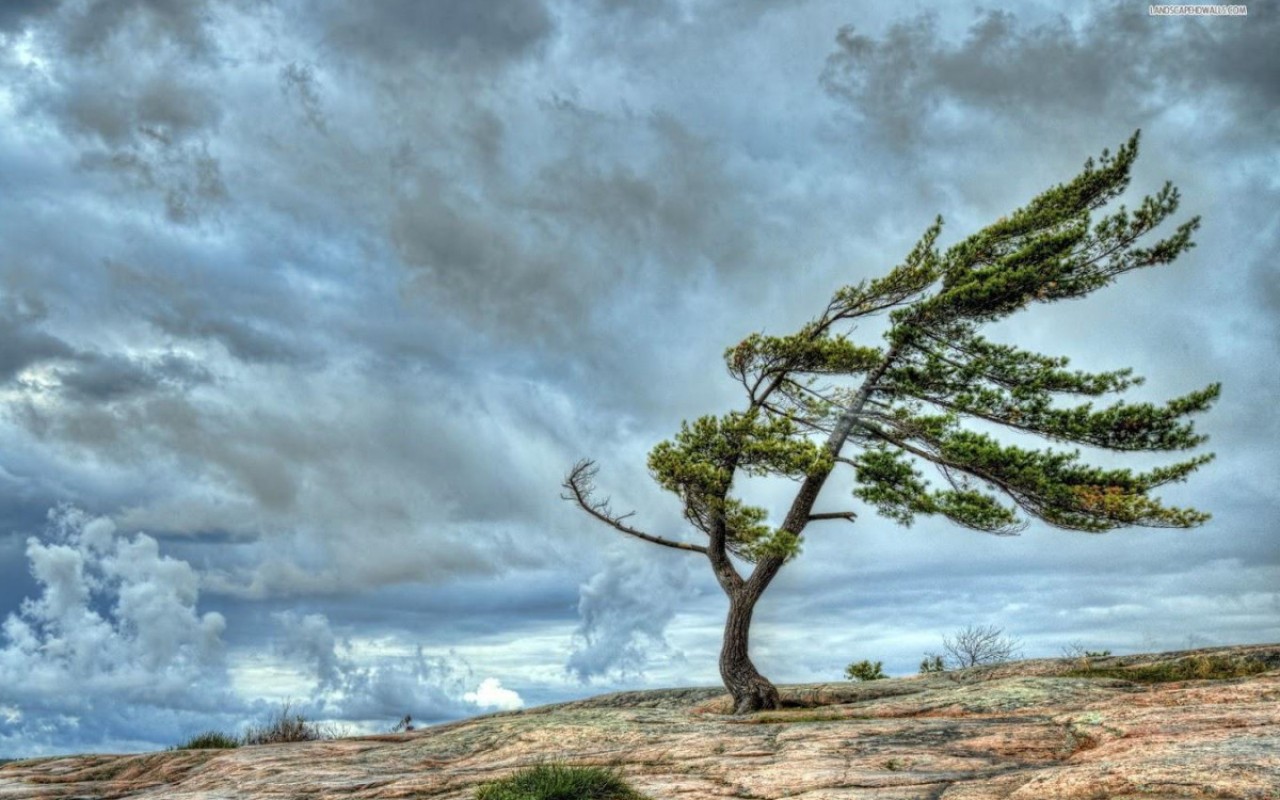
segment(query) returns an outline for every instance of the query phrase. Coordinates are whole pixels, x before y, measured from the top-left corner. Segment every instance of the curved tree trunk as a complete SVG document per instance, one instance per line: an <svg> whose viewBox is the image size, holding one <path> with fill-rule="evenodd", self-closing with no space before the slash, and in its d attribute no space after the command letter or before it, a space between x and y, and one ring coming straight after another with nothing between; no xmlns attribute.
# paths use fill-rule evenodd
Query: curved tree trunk
<svg viewBox="0 0 1280 800"><path fill-rule="evenodd" d="M743 714L763 710L772 710L780 707L779 695L772 683L757 671L748 654L749 630L754 607L759 595L743 590L729 594L730 604L719 663L722 680L734 699L734 714Z"/></svg>

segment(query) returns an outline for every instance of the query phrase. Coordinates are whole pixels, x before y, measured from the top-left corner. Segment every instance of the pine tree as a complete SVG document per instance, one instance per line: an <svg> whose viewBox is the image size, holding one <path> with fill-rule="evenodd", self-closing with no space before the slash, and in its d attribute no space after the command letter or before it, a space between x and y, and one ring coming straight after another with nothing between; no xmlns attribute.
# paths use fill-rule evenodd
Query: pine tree
<svg viewBox="0 0 1280 800"><path fill-rule="evenodd" d="M850 468L856 497L890 520L909 525L919 515L934 515L973 530L995 534L1016 534L1032 517L1057 528L1098 533L1128 526L1189 528L1208 520L1206 512L1163 505L1152 491L1185 478L1213 457L1205 453L1147 471L1092 466L1073 445L1115 451L1184 451L1204 442L1187 417L1207 409L1220 393L1217 383L1161 404L1116 402L1098 406L1090 399L1116 395L1142 382L1130 369L1092 373L1069 369L1067 361L982 337L980 329L1032 305L1083 297L1131 270L1167 264L1191 247L1198 217L1182 223L1167 237L1142 248L1136 244L1177 209L1180 193L1169 183L1136 207L1093 217L1127 187L1140 140L1137 133L1116 152L1087 160L1079 176L1044 192L1010 215L941 252L937 244L943 221L937 218L903 261L882 277L838 289L821 314L788 337L753 334L725 352L728 371L746 391L746 409L683 423L679 434L652 449L647 465L660 486L680 497L687 522L705 538L698 544L641 532L594 494L595 463L579 461L565 479L566 498L618 531L667 547L703 554L730 601L719 668L739 714L778 706L778 691L755 668L748 655L749 628L755 604L782 567L799 554L805 529L812 522L855 519L855 512L814 513L814 504L833 469ZM738 475L783 475L799 484L781 524L771 524L767 510L744 503L732 493ZM855 320L887 313L889 325L882 344L855 344L844 331ZM1069 447L1034 448L1001 440L991 432L1004 429Z"/></svg>

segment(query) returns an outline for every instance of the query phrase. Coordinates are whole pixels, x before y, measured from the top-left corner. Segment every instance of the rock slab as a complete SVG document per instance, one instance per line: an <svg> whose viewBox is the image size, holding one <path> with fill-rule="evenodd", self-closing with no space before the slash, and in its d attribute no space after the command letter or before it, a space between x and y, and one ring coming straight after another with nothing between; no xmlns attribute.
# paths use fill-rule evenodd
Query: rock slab
<svg viewBox="0 0 1280 800"><path fill-rule="evenodd" d="M157 800L471 798L477 786L527 765L548 761L616 767L638 789L653 798L798 798L802 800L1166 800L1173 798L1227 798L1280 800L1280 644L1077 661L1064 659L1021 662L991 669L878 681L784 687L787 709L734 718L720 688L633 692L473 719L406 733L307 743L117 756L97 755L41 759L0 765L0 800L150 798ZM1198 666L1247 663L1251 675L1225 678L1206 668L1204 678L1138 682L1142 669L1174 665L1167 675L1198 674Z"/></svg>

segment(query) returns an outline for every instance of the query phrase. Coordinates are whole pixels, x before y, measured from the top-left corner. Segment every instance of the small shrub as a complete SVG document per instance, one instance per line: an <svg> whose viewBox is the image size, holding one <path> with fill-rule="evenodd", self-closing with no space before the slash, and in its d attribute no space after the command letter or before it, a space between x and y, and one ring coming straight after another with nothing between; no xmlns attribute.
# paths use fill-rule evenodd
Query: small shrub
<svg viewBox="0 0 1280 800"><path fill-rule="evenodd" d="M950 636L944 637L943 648L947 665L959 669L1004 663L1017 655L1021 647L1019 640L1005 634L1003 629L997 626L976 626L970 625Z"/></svg>
<svg viewBox="0 0 1280 800"><path fill-rule="evenodd" d="M245 745L255 745L310 741L337 738L333 732L307 719L301 714L293 711L290 703L286 701L279 710L272 714L265 725L256 727L249 727L242 738Z"/></svg>
<svg viewBox="0 0 1280 800"><path fill-rule="evenodd" d="M217 731L209 730L193 736L182 744L176 745L171 749L177 750L198 749L232 749L240 746L239 738Z"/></svg>
<svg viewBox="0 0 1280 800"><path fill-rule="evenodd" d="M391 733L406 732L410 732L415 730L415 727L411 715L407 714L391 729Z"/></svg>
<svg viewBox="0 0 1280 800"><path fill-rule="evenodd" d="M1078 642L1072 642L1062 649L1062 657L1069 659L1079 659L1102 658L1108 657L1112 655L1112 651L1108 649L1100 650L1090 650Z"/></svg>
<svg viewBox="0 0 1280 800"><path fill-rule="evenodd" d="M888 677L883 671L881 661L872 662L868 660L862 660L862 661L850 664L846 667L845 672L846 677L852 680L861 681L868 681L884 679Z"/></svg>
<svg viewBox="0 0 1280 800"><path fill-rule="evenodd" d="M599 767L555 764L541 764L521 770L506 778L485 783L478 788L475 796L476 800L644 800L644 796L638 793L613 770Z"/></svg>
<svg viewBox="0 0 1280 800"><path fill-rule="evenodd" d="M928 674L941 673L946 671L944 660L942 656L937 654L927 654L920 664L919 669L919 674Z"/></svg>

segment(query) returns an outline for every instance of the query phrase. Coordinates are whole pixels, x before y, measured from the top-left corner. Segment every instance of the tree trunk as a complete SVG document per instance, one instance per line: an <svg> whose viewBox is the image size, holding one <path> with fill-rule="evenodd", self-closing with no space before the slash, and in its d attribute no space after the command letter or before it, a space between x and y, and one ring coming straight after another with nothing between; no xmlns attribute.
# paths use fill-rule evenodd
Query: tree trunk
<svg viewBox="0 0 1280 800"><path fill-rule="evenodd" d="M779 695L772 683L757 671L748 654L749 630L754 606L760 594L741 590L729 594L730 604L719 663L722 679L733 698L735 714L744 714L762 710L772 710L780 707Z"/></svg>

